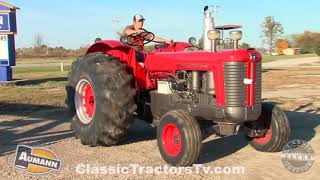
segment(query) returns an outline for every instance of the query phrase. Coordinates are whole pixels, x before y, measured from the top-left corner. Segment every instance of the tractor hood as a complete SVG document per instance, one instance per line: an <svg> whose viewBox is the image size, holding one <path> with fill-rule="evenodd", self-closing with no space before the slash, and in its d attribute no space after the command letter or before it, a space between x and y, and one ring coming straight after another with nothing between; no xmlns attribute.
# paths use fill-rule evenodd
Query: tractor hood
<svg viewBox="0 0 320 180"><path fill-rule="evenodd" d="M246 62L251 60L254 55L256 61L261 61L261 54L253 49L245 50L247 49L239 49L235 50L226 50L215 52L202 51L176 52L168 52L154 53L146 54L145 62L145 66L148 71L174 71L178 69L181 70L206 70L211 67L213 67L218 64L226 62Z"/></svg>

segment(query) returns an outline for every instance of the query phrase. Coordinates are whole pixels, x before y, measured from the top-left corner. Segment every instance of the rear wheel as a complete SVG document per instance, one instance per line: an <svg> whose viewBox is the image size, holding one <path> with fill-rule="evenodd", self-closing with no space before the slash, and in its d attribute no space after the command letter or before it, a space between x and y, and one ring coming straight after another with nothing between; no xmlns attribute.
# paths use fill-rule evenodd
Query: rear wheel
<svg viewBox="0 0 320 180"><path fill-rule="evenodd" d="M135 91L132 85L132 77L127 71L127 66L123 64L116 58L100 53L93 53L80 58L72 64L72 69L69 75L69 81L66 87L67 93L67 99L66 101L70 110L74 115L71 124L71 129L75 131L76 137L80 138L81 142L86 145L95 146L99 144L109 146L119 143L126 135L129 128L133 121L133 112L137 109L134 101Z"/></svg>
<svg viewBox="0 0 320 180"><path fill-rule="evenodd" d="M280 151L287 142L288 142L290 133L290 129L289 122L284 112L277 106L271 103L263 103L262 106L262 111L261 115L257 121L260 121L261 125L265 127L267 131L262 137L256 138L247 137L251 146L253 146L256 150L266 152L276 152Z"/></svg>
<svg viewBox="0 0 320 180"><path fill-rule="evenodd" d="M174 110L167 113L161 118L160 123L158 127L157 134L158 147L163 158L167 163L177 166L188 166L193 164L197 159L199 155L202 146L202 142L201 131L199 125L195 119L186 112L182 110Z"/></svg>

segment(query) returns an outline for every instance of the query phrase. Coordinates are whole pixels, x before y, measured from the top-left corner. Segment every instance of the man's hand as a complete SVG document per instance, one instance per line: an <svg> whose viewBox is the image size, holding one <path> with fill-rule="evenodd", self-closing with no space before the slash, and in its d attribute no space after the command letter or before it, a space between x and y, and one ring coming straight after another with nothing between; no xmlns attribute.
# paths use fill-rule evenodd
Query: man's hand
<svg viewBox="0 0 320 180"><path fill-rule="evenodd" d="M153 41L159 43L164 43L172 45L174 42L172 39L166 39L158 37L154 37Z"/></svg>
<svg viewBox="0 0 320 180"><path fill-rule="evenodd" d="M172 45L174 43L173 39L167 39L166 38L165 43Z"/></svg>
<svg viewBox="0 0 320 180"><path fill-rule="evenodd" d="M141 29L137 30L136 29L135 33L138 34L145 32L145 30Z"/></svg>

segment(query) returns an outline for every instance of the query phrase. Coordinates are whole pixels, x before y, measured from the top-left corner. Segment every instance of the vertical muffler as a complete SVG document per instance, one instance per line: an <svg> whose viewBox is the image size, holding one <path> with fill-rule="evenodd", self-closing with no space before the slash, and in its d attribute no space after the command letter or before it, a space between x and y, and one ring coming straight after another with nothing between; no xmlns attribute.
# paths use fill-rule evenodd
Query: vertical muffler
<svg viewBox="0 0 320 180"><path fill-rule="evenodd" d="M212 47L211 45L211 41L208 38L208 31L212 30L214 29L214 25L213 10L211 10L210 11L209 6L205 6L204 11L204 16L203 23L204 21L203 28L203 49L207 51L211 51Z"/></svg>

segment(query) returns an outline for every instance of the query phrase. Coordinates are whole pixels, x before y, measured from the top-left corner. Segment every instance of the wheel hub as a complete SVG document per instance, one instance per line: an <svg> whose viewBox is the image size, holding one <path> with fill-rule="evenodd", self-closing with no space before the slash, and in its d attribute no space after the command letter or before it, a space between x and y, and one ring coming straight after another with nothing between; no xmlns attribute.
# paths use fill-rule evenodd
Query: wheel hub
<svg viewBox="0 0 320 180"><path fill-rule="evenodd" d="M263 114L259 117L259 121L264 123L264 127L265 127L267 131L266 132L264 135L265 136L255 138L254 141L258 142L256 143L264 144L269 143L267 142L271 141L272 135L272 131L271 124L267 125L265 124L266 120L267 122L269 118L264 114ZM269 126L271 127L268 127Z"/></svg>
<svg viewBox="0 0 320 180"><path fill-rule="evenodd" d="M84 86L83 91L83 105L85 109L85 113L86 113L88 117L92 118L93 114L94 106L94 100L92 88L90 84L88 83L87 82Z"/></svg>
<svg viewBox="0 0 320 180"><path fill-rule="evenodd" d="M270 128L266 133L264 137L256 138L253 140L261 144L265 144L269 142L271 140L272 136L272 129L270 126Z"/></svg>
<svg viewBox="0 0 320 180"><path fill-rule="evenodd" d="M87 80L83 79L79 81L76 87L75 98L75 105L77 113L78 116L81 122L85 124L89 124L91 121L93 117L95 108L95 104L94 93L91 85Z"/></svg>
<svg viewBox="0 0 320 180"><path fill-rule="evenodd" d="M166 125L165 125L162 132L162 142L164 149L169 156L175 157L180 154L182 147L182 142L180 130L177 127L177 126L171 123Z"/></svg>

